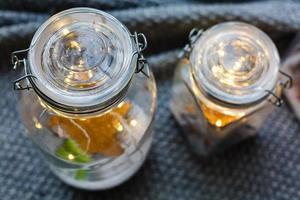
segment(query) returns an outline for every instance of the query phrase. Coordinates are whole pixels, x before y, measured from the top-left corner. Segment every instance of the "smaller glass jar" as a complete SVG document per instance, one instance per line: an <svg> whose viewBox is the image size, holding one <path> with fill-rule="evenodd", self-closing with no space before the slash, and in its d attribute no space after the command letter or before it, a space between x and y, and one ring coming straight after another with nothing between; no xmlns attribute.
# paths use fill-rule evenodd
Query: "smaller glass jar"
<svg viewBox="0 0 300 200"><path fill-rule="evenodd" d="M193 149L200 155L208 155L212 153L221 151L242 140L256 134L266 118L275 107L272 105L279 106L282 104L281 94L283 89L291 86L291 80L289 76L279 70L280 62L278 52L274 44L268 36L260 30L253 26L245 23L237 22L228 22L216 25L204 32L200 30L193 29L189 35L190 42L184 49L181 59L176 69L172 90L171 110L179 124L181 125Z"/></svg>
<svg viewBox="0 0 300 200"><path fill-rule="evenodd" d="M152 126L156 105L156 85L153 75L148 69L147 63L141 52L147 47L146 37L140 33L131 34L125 26L112 16L99 10L88 8L75 8L58 13L42 24L35 34L30 45L29 49L13 53L13 62L16 67L23 65L25 70L25 75L14 82L15 89L20 90L20 114L29 136L39 148L45 157L52 171L65 182L76 187L89 190L107 189L120 184L133 175L143 163L149 150L152 139ZM19 59L22 52L28 58Z"/></svg>

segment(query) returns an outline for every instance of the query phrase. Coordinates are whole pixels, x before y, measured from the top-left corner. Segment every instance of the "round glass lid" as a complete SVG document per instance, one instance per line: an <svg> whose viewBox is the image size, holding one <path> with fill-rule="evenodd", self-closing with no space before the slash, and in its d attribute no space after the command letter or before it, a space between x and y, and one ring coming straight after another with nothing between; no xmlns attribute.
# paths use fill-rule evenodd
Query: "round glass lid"
<svg viewBox="0 0 300 200"><path fill-rule="evenodd" d="M128 84L135 69L135 65L130 65L134 49L130 35L126 27L120 23L117 19L108 14L98 10L87 8L77 8L64 11L55 15L45 22L37 31L31 43L29 54L30 71L36 77L33 81L36 88L44 95L60 105L77 108L99 106L108 103L122 91Z"/></svg>
<svg viewBox="0 0 300 200"><path fill-rule="evenodd" d="M275 45L267 35L252 25L238 22L230 22L217 25L204 32L196 42L195 46L191 54L192 71L198 85L204 89L209 94L222 101L234 104L243 104L252 103L261 99L268 95L267 90L273 91L276 84L279 67L279 56Z"/></svg>

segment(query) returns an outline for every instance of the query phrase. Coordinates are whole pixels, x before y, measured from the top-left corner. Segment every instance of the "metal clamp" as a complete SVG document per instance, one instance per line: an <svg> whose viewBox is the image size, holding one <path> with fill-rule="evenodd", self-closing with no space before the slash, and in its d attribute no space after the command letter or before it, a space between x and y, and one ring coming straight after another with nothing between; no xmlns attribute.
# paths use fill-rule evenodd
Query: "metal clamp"
<svg viewBox="0 0 300 200"><path fill-rule="evenodd" d="M284 72L280 70L279 69L279 73L281 73L281 75L285 76L286 80L284 82L280 82L280 83L283 87L288 89L292 87L293 85L293 80L291 76Z"/></svg>
<svg viewBox="0 0 300 200"><path fill-rule="evenodd" d="M22 50L14 51L11 56L12 66L13 64L13 69L15 70L22 65L23 65L24 71L24 75L17 79L13 82L13 89L16 90L23 90L27 89L28 90L32 88L29 81L30 78L34 78L36 77L29 73L28 74L27 66L27 62L25 58L24 59L24 55L22 59L21 59L17 56L21 54L26 54L29 50L30 49L26 49Z"/></svg>
<svg viewBox="0 0 300 200"><path fill-rule="evenodd" d="M280 70L279 69L279 73L284 76L285 76L286 80L284 81L280 81L279 83L281 87L282 85L282 87L287 89L291 88L293 84L293 80L291 76L284 72ZM273 92L269 90L266 90L267 93L273 97L274 98L269 99L270 102L274 105L278 107L280 107L283 103L283 99L278 96Z"/></svg>
<svg viewBox="0 0 300 200"><path fill-rule="evenodd" d="M135 73L139 73L140 72L144 74L145 76L149 78L150 76L150 72L148 63L142 52L147 48L147 40L144 34L142 33L140 33L134 32L134 34L130 36L134 39L137 49L134 53L133 55L137 54L137 60Z"/></svg>
<svg viewBox="0 0 300 200"><path fill-rule="evenodd" d="M274 98L271 98L270 97L269 102L278 107L281 107L283 103L283 99L279 97L273 92L269 90L266 90L267 93L273 97Z"/></svg>
<svg viewBox="0 0 300 200"><path fill-rule="evenodd" d="M179 54L179 58L181 58L188 57L190 54L193 48L195 43L199 37L200 37L203 32L203 30L201 29L193 28L190 32L188 37L189 39L189 40L188 44L186 44L182 51Z"/></svg>

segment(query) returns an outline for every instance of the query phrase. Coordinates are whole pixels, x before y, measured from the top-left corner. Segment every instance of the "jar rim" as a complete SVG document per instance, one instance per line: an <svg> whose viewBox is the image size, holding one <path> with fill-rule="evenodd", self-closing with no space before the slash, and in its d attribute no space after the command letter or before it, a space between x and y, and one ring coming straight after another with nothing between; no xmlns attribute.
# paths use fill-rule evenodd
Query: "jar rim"
<svg viewBox="0 0 300 200"><path fill-rule="evenodd" d="M135 47L134 42L129 31L123 24L110 14L99 10L85 7L67 9L54 15L41 25L34 35L29 50L28 55L29 71L35 78L30 80L32 87L40 97L54 108L71 113L84 113L98 111L106 108L123 97L131 81L136 68L133 63L135 59ZM74 53L69 49L60 50L62 41L56 38L52 39L53 35L57 34L61 37L65 37L64 32L70 33L70 30L75 30L78 41L88 45L85 48L86 53L85 58L87 68L82 72L80 67L74 70ZM57 56L53 53L57 59L50 59L48 57L52 52L69 53L66 57L72 59L62 61L55 66L53 64L54 60L57 62L63 56ZM77 77L76 81L81 81L80 86L67 84L65 78L68 74L72 74ZM90 38L94 32L100 33L99 39L99 43L104 45L97 45L96 41L98 38ZM91 71L94 73L92 77L99 77L94 80L88 78ZM64 63L71 63L72 70L66 68ZM106 71L112 72L110 76L102 70L102 66L106 67ZM86 35L81 31L85 29L89 31ZM103 53L105 62L99 59ZM54 41L58 43L54 45L48 44ZM94 68L89 68L92 64L96 64ZM85 87L87 82L92 87ZM94 62L95 58L101 64ZM55 51L53 49L57 48L59 50ZM42 59L47 58L45 62ZM98 83L95 87L94 83ZM47 50L47 45L50 46ZM52 75L51 79L48 77ZM72 27L75 23L76 26Z"/></svg>

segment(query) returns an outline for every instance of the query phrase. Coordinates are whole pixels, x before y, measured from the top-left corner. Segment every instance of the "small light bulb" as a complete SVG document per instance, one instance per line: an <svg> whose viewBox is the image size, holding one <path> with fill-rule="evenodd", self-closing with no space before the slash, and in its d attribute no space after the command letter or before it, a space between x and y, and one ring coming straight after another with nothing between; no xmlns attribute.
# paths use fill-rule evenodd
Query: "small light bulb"
<svg viewBox="0 0 300 200"><path fill-rule="evenodd" d="M124 105L124 101L120 103L119 103L117 107L120 108Z"/></svg>
<svg viewBox="0 0 300 200"><path fill-rule="evenodd" d="M115 127L119 132L123 131L123 125L122 127L121 123L119 123L115 125Z"/></svg>
<svg viewBox="0 0 300 200"><path fill-rule="evenodd" d="M74 158L75 158L73 154L68 154L68 159L70 160L74 160Z"/></svg>
<svg viewBox="0 0 300 200"><path fill-rule="evenodd" d="M95 75L94 74L92 70L89 70L88 73L88 77L91 78Z"/></svg>
<svg viewBox="0 0 300 200"><path fill-rule="evenodd" d="M216 124L217 127L221 127L222 125L222 120L220 119L218 119L215 124Z"/></svg>
<svg viewBox="0 0 300 200"><path fill-rule="evenodd" d="M220 57L224 57L225 53L223 49L220 49L217 51Z"/></svg>
<svg viewBox="0 0 300 200"><path fill-rule="evenodd" d="M236 71L240 70L240 69L242 66L242 62L238 61L234 64L233 68L235 72Z"/></svg>
<svg viewBox="0 0 300 200"><path fill-rule="evenodd" d="M79 61L79 66L82 67L84 63L84 62L81 58Z"/></svg>
<svg viewBox="0 0 300 200"><path fill-rule="evenodd" d="M35 124L35 126L37 129L41 129L42 128L42 124L40 123L39 122L36 118L33 118L33 120Z"/></svg>
<svg viewBox="0 0 300 200"><path fill-rule="evenodd" d="M70 78L65 78L64 81L65 83L70 84L72 82Z"/></svg>
<svg viewBox="0 0 300 200"><path fill-rule="evenodd" d="M137 121L133 119L133 120L130 121L130 123L132 126L136 126L137 125Z"/></svg>
<svg viewBox="0 0 300 200"><path fill-rule="evenodd" d="M70 41L70 46L71 48L75 48L79 50L80 52L81 49L80 44L76 41L72 40L74 41Z"/></svg>
<svg viewBox="0 0 300 200"><path fill-rule="evenodd" d="M64 30L63 28L63 35L67 35L71 32L69 30L65 28Z"/></svg>
<svg viewBox="0 0 300 200"><path fill-rule="evenodd" d="M42 126L38 121L37 123L36 121L35 126L37 129L41 129L42 127Z"/></svg>

